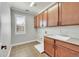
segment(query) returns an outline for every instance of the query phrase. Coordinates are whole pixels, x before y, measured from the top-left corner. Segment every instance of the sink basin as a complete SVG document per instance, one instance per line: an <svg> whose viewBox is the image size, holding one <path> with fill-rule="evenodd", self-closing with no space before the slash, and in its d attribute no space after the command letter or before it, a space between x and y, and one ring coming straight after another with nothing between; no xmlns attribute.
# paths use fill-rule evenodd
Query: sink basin
<svg viewBox="0 0 79 59"><path fill-rule="evenodd" d="M48 37L49 37L60 40L65 40L63 41L70 39L70 37L61 35L48 35Z"/></svg>

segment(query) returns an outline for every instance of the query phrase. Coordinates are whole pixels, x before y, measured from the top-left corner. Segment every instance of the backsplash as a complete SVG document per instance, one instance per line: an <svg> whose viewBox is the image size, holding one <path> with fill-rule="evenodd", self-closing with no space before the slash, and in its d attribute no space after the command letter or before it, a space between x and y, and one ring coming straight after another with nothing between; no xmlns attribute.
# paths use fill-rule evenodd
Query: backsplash
<svg viewBox="0 0 79 59"><path fill-rule="evenodd" d="M46 34L60 34L61 33L60 28L61 27L48 27L46 29L45 27L45 31L48 33Z"/></svg>
<svg viewBox="0 0 79 59"><path fill-rule="evenodd" d="M53 27L42 28L38 29L37 33L38 33L37 37L38 35L38 39L43 38L44 38L45 32L46 30L47 34L55 34L53 35L58 34L60 34L67 35L74 38L79 38L79 25L74 25L76 26L65 26Z"/></svg>
<svg viewBox="0 0 79 59"><path fill-rule="evenodd" d="M78 38L79 38L79 25L75 26L67 26L63 27L65 26L61 27L61 33L67 35L71 37Z"/></svg>

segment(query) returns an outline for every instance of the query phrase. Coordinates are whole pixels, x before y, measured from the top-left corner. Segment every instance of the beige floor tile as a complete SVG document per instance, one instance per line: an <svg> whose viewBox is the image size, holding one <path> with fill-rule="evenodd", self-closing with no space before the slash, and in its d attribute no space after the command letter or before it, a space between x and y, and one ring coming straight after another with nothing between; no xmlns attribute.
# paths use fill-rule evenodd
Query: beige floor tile
<svg viewBox="0 0 79 59"><path fill-rule="evenodd" d="M21 45L20 45L13 47L12 48L10 55L10 57L49 57L44 53L42 54L38 52L36 48L33 46L38 44L40 43L36 41L34 42L29 43Z"/></svg>

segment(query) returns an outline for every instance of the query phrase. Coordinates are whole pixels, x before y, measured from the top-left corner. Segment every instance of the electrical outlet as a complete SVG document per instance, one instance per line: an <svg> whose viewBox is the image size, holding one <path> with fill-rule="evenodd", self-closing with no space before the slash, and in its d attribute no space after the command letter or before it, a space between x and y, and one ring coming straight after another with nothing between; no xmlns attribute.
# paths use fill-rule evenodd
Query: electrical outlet
<svg viewBox="0 0 79 59"><path fill-rule="evenodd" d="M47 34L47 31L45 31L45 34Z"/></svg>

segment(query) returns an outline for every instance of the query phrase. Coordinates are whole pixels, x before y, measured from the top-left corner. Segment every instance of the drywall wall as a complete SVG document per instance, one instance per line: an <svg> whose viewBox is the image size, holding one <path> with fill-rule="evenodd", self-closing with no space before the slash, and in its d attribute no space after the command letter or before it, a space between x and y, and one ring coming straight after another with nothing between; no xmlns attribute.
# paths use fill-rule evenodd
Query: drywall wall
<svg viewBox="0 0 79 59"><path fill-rule="evenodd" d="M79 40L79 25L75 25L77 26L69 26L61 27L61 33L64 34L68 35L69 36L74 38L78 38Z"/></svg>
<svg viewBox="0 0 79 59"><path fill-rule="evenodd" d="M69 36L74 38L78 38L79 40L79 25L75 25L73 26L65 26L53 27L42 28L38 29L37 34L38 34L37 37L38 41L42 42L41 41L41 37L43 41L45 33L46 30L47 34L55 34L53 35L57 34L60 34Z"/></svg>
<svg viewBox="0 0 79 59"><path fill-rule="evenodd" d="M1 17L1 21L0 22L1 22L1 27L0 28L1 30L0 42L2 43L2 45L6 45L7 46L7 49L5 50L3 49L2 51L1 48L0 48L0 57L5 57L5 56L8 56L8 54L11 46L10 46L10 42L11 42L11 16L10 16L10 6L6 2L0 2L0 17ZM0 47L1 47L1 46Z"/></svg>
<svg viewBox="0 0 79 59"><path fill-rule="evenodd" d="M0 16L0 40L1 38L1 14Z"/></svg>
<svg viewBox="0 0 79 59"><path fill-rule="evenodd" d="M12 35L12 40L11 41L12 45L15 44L19 43L26 42L34 40L36 40L35 36L36 38L36 30L34 28L34 16L30 14L24 13L18 10L13 10L12 8L11 13L12 18L11 16L12 21L11 21ZM25 34L16 34L15 31L15 19L14 15L16 14L25 15L26 17L26 21L25 24L26 22L25 28L26 26L26 30Z"/></svg>

